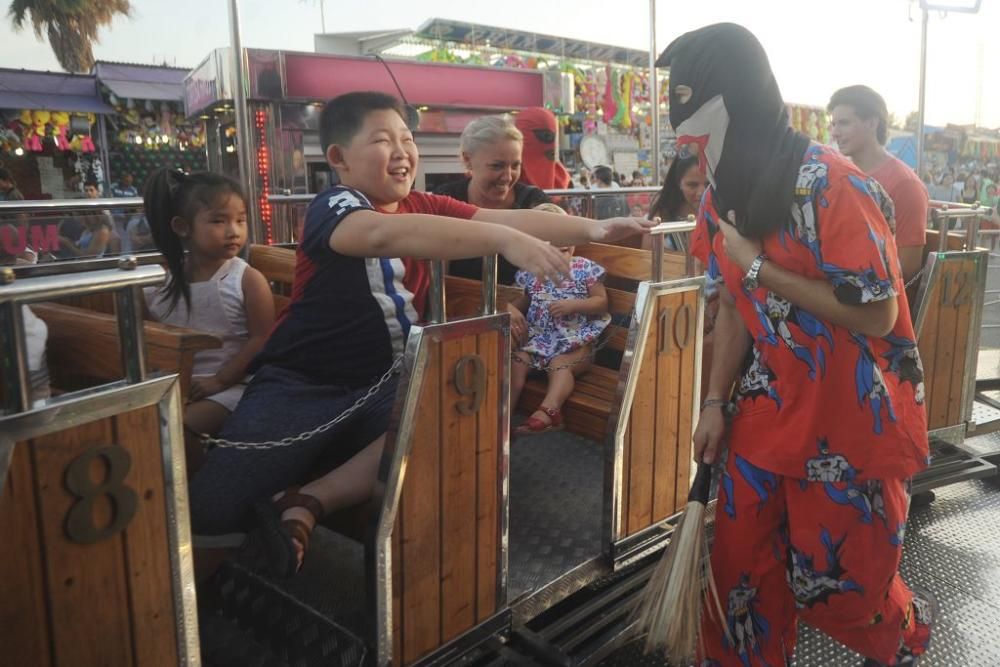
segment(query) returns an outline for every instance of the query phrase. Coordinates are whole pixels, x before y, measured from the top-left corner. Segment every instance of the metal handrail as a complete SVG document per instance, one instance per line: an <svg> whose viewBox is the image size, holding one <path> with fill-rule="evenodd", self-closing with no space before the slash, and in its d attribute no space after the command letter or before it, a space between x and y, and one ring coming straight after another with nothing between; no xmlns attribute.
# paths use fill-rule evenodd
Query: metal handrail
<svg viewBox="0 0 1000 667"><path fill-rule="evenodd" d="M929 219L930 227L937 230L939 234L939 252L947 251L947 245L949 222L953 220L968 219L968 227L966 231L966 248L974 248L979 231L980 219L993 215L993 207L983 206L978 202L969 204L931 200L929 204Z"/></svg>
<svg viewBox="0 0 1000 667"><path fill-rule="evenodd" d="M13 372L4 373L5 407L14 412L29 411L32 402L22 304L35 301L114 290L122 366L128 383L142 382L146 377L146 365L142 311L142 287L162 284L166 273L161 266L139 266L134 257L118 258L117 268L79 273L42 276L19 280L9 267L4 268L1 275L4 283L0 287L0 349L8 366Z"/></svg>
<svg viewBox="0 0 1000 667"><path fill-rule="evenodd" d="M76 199L42 200L28 200L6 201L0 202L0 214L15 212L27 212L36 211L43 212L88 209L111 209L132 207L143 208L143 197L129 197L127 198L108 198L92 199L86 198Z"/></svg>
<svg viewBox="0 0 1000 667"><path fill-rule="evenodd" d="M85 272L113 269L119 266L121 261L127 257L138 266L155 265L164 264L166 260L157 250L141 251L133 256L117 256L53 261L36 264L24 264L7 267L18 280L46 276L74 274Z"/></svg>
<svg viewBox="0 0 1000 667"><path fill-rule="evenodd" d="M662 222L649 230L651 236L658 237L669 234L680 233L689 233L696 228L696 219L694 215L688 215L686 220ZM651 264L651 281L657 283L663 281L663 257L664 251L663 242L658 240L652 243ZM694 259L688 251L685 255L685 271L688 276L692 275L694 271Z"/></svg>

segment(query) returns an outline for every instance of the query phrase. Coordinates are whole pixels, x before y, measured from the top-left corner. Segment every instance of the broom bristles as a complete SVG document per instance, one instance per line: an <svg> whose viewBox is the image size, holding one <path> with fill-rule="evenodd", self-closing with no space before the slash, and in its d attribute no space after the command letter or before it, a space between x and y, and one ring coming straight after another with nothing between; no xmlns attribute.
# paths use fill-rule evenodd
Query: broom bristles
<svg viewBox="0 0 1000 667"><path fill-rule="evenodd" d="M721 620L724 616L708 558L708 541L704 523L705 504L691 500L687 505L674 530L673 535L638 603L633 617L638 633L646 632L645 653L661 649L672 664L684 665L694 658L698 642L704 597L709 597L709 613Z"/></svg>

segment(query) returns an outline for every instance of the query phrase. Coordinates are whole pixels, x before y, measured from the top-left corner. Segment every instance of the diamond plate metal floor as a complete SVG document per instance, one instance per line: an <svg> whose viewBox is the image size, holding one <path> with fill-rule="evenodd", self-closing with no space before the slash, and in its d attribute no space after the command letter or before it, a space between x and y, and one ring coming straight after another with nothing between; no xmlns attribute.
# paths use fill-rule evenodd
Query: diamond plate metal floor
<svg viewBox="0 0 1000 667"><path fill-rule="evenodd" d="M929 506L913 509L907 531L901 570L905 580L923 585L934 592L941 606L941 617L936 626L931 650L921 662L921 667L997 667L1000 663L1000 480L994 478L961 483L934 490L938 498ZM860 667L861 657L811 628L802 625L793 667ZM668 664L659 656L643 656L639 647L631 643L601 663L602 667L664 667ZM966 446L980 455L996 454L1000 449L1000 433L966 440Z"/></svg>
<svg viewBox="0 0 1000 667"><path fill-rule="evenodd" d="M601 530L604 468L602 445L564 431L519 438L510 444L510 492L509 599L513 601L525 593L537 590L573 568L601 553Z"/></svg>

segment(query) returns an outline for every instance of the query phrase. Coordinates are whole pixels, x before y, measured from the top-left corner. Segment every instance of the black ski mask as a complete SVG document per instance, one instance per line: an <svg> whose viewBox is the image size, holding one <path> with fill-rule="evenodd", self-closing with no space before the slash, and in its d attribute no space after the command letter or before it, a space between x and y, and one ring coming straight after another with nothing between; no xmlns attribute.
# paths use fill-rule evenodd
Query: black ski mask
<svg viewBox="0 0 1000 667"><path fill-rule="evenodd" d="M736 24L723 23L712 25L684 34L673 41L658 58L656 66L670 66L670 122L678 136L678 143L697 143L700 148L700 159L712 186L716 207L721 215L735 210L737 230L746 237L763 238L787 223L798 173L810 139L790 127L788 114L762 46L748 30ZM691 98L682 103L676 91L681 84L692 90Z"/></svg>

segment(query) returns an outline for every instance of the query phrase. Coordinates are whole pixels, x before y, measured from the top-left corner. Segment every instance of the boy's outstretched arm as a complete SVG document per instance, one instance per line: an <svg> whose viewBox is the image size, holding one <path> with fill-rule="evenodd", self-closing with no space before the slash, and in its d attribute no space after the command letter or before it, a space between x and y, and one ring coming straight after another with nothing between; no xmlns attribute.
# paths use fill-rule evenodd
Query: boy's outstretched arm
<svg viewBox="0 0 1000 667"><path fill-rule="evenodd" d="M501 254L513 264L541 278L558 280L560 275L569 273L568 260L552 245L510 227L441 216L421 214L384 214L364 209L355 211L341 220L330 235L329 247L339 254L358 257L411 257L447 260ZM557 214L551 216L557 220L563 217Z"/></svg>
<svg viewBox="0 0 1000 667"><path fill-rule="evenodd" d="M549 241L558 246L575 245L590 242L609 242L642 233L656 224L655 221L632 217L617 217L598 221L580 217L564 215L531 209L488 209L480 208L472 220L494 223L514 228L535 237Z"/></svg>

